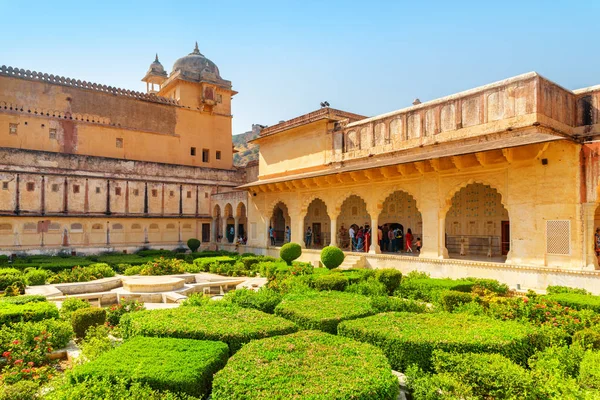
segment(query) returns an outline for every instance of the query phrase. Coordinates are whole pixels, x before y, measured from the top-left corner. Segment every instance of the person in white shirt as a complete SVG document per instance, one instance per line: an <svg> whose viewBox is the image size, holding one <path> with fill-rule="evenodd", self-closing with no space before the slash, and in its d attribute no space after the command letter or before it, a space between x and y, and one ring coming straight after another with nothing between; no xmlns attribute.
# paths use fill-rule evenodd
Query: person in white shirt
<svg viewBox="0 0 600 400"><path fill-rule="evenodd" d="M351 250L353 251L355 248L355 231L353 226L351 226L349 230L350 241L351 243Z"/></svg>

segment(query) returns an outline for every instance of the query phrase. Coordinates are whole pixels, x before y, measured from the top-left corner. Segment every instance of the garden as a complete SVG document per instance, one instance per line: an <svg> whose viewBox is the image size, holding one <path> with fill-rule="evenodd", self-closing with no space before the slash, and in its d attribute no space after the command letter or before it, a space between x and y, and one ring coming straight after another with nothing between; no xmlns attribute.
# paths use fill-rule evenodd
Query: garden
<svg viewBox="0 0 600 400"><path fill-rule="evenodd" d="M396 400L401 390L411 399L600 399L600 298L580 289L550 285L545 294L512 290L500 281L474 278L438 279L416 271L404 275L395 269L339 269L345 255L337 248L325 247L321 254L321 268L298 260L302 249L295 243L283 245L279 258L223 252L190 253L150 250L127 255L108 254L89 257L32 257L6 262L0 273L0 351L0 399L208 399L355 399ZM231 290L218 300L199 294L190 295L178 308L150 309L134 300L101 308L75 298L68 298L58 307L43 296L23 295L25 287L61 281L86 281L119 275L168 275L207 272L229 276L259 276L267 279L263 288ZM66 359L61 350L70 346L78 349L78 357Z"/></svg>

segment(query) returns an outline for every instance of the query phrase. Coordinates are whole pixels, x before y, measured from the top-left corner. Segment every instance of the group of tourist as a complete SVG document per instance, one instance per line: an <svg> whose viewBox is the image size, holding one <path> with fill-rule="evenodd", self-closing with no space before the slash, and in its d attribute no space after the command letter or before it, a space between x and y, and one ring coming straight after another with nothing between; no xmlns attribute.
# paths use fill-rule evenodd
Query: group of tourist
<svg viewBox="0 0 600 400"><path fill-rule="evenodd" d="M382 252L389 252L396 253L404 250L408 253L414 253L413 246L418 253L422 246L420 237L417 237L415 241L410 227L404 235L401 226L392 227L385 224L378 227L378 241Z"/></svg>
<svg viewBox="0 0 600 400"><path fill-rule="evenodd" d="M269 226L268 235L269 233L270 242L272 246L275 246L277 237L277 234L275 230L272 226ZM291 241L291 231L289 226L285 226L284 237L284 243L290 243Z"/></svg>

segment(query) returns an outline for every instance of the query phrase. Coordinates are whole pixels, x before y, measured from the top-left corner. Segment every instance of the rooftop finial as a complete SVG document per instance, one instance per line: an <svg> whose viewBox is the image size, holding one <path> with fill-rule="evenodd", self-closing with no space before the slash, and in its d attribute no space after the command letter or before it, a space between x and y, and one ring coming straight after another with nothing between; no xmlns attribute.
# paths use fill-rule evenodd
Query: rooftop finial
<svg viewBox="0 0 600 400"><path fill-rule="evenodd" d="M159 62L158 54L156 52L155 61L155 62Z"/></svg>
<svg viewBox="0 0 600 400"><path fill-rule="evenodd" d="M193 53L194 54L200 54L200 51L199 50L197 40L195 43L195 47Z"/></svg>

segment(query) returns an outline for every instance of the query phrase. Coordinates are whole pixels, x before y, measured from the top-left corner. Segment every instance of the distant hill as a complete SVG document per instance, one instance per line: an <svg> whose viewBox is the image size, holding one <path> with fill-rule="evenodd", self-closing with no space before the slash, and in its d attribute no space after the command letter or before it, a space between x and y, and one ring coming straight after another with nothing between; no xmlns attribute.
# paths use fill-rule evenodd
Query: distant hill
<svg viewBox="0 0 600 400"><path fill-rule="evenodd" d="M234 165L240 167L245 166L249 161L258 160L259 146L254 144L250 144L247 142L257 137L258 137L263 126L256 124L252 124L252 130L244 133L232 136L234 149L239 152L234 154Z"/></svg>

